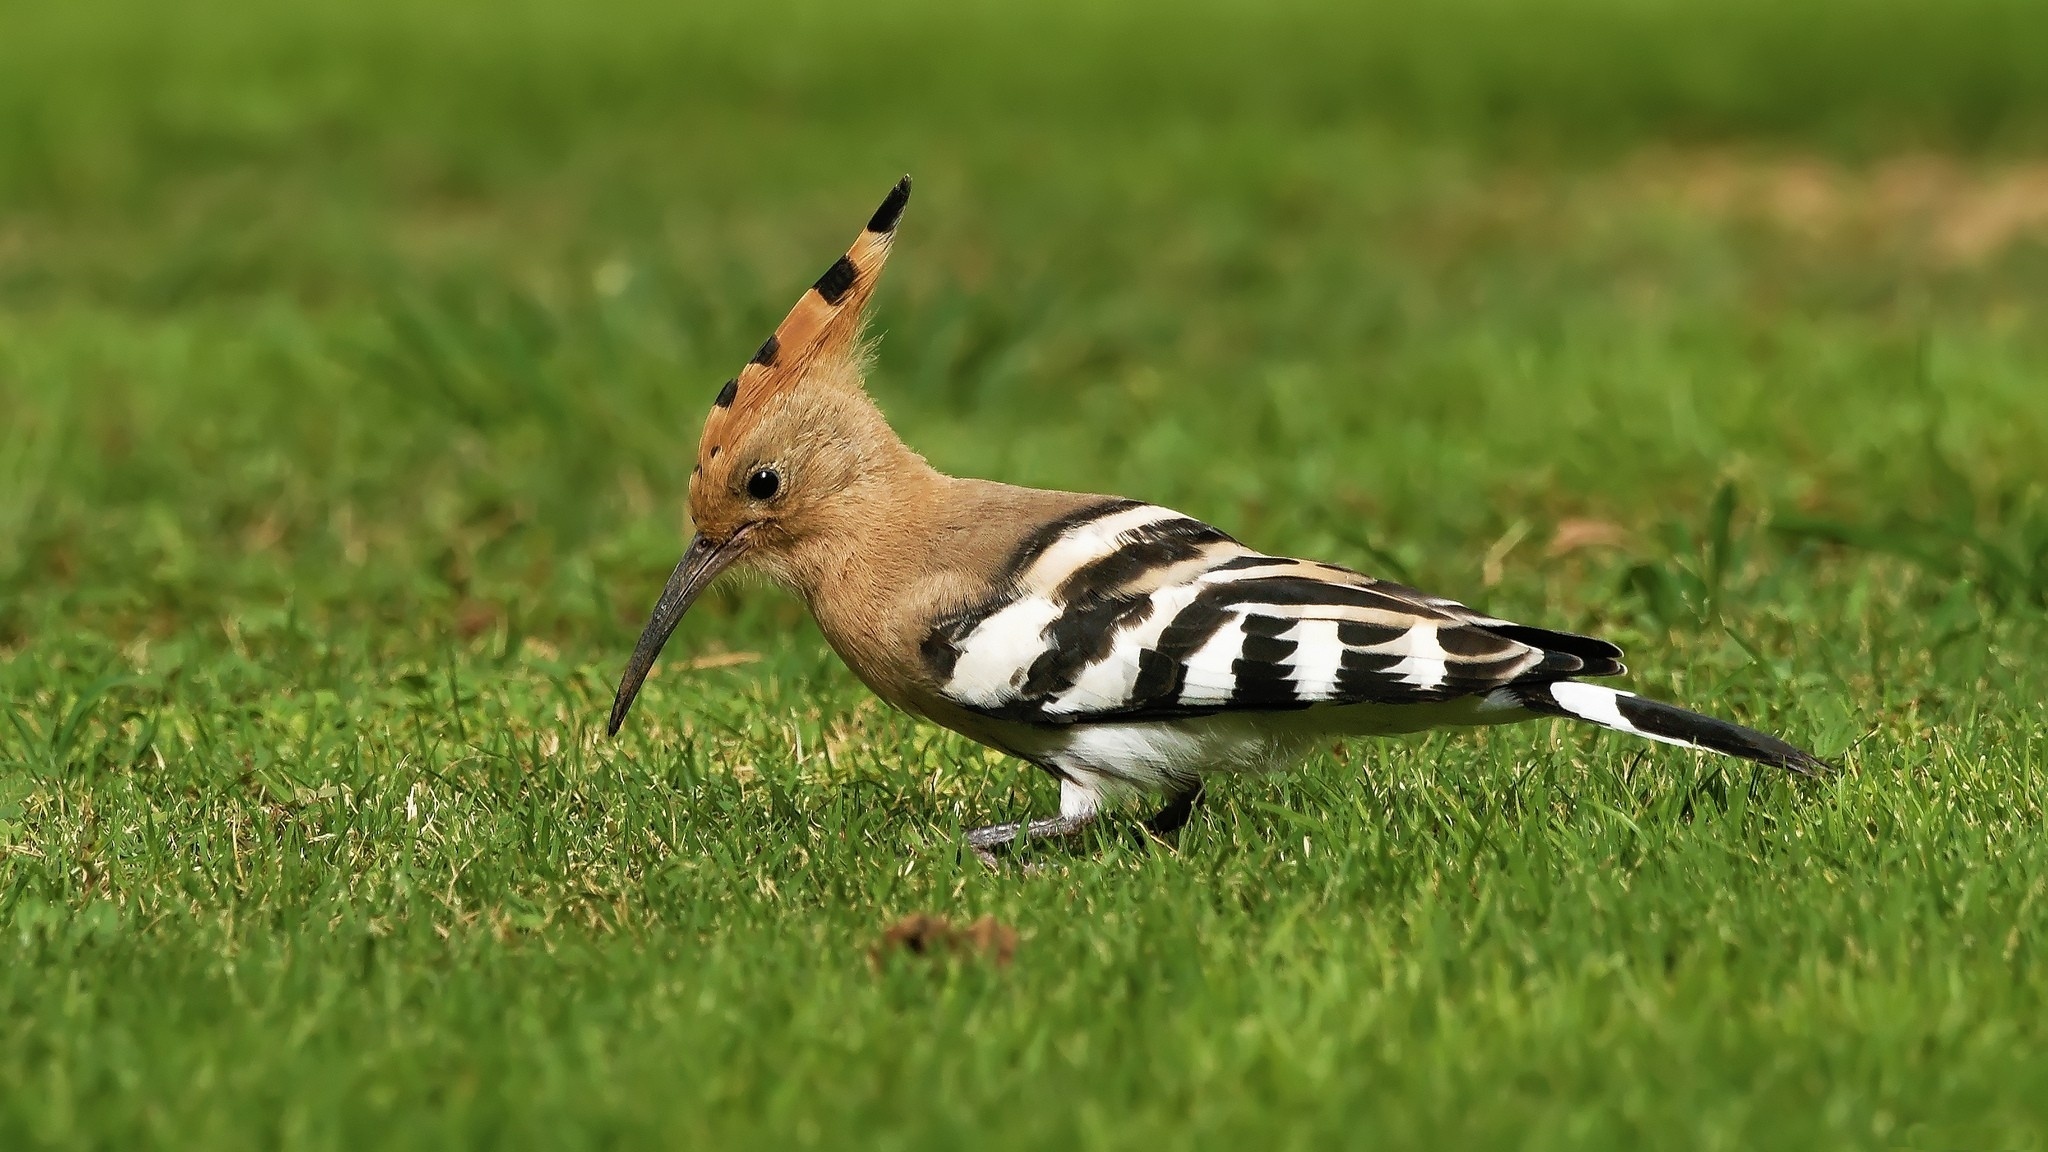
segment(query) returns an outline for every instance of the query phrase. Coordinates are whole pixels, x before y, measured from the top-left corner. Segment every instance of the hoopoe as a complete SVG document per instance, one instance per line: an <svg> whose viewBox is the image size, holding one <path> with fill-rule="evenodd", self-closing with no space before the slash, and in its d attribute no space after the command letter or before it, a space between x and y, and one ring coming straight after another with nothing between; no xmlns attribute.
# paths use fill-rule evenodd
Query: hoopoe
<svg viewBox="0 0 2048 1152"><path fill-rule="evenodd" d="M667 583L623 675L608 722L616 735L657 655L697 596L729 566L747 566L801 596L830 645L864 684L887 703L1040 767L1060 781L1059 816L976 829L967 842L984 860L1017 838L1072 834L1090 824L1106 801L1151 793L1167 800L1147 826L1163 834L1186 822L1208 774L1281 768L1318 740L1559 717L1810 774L1824 762L1777 737L1584 680L1623 674L1620 648L1600 639L1496 619L1454 602L1331 564L1261 554L1206 523L1136 499L1026 488L941 474L901 441L864 391L864 315L912 187L906 176L889 193L851 248L824 272L742 370L718 391L703 431L687 493L695 534Z"/></svg>

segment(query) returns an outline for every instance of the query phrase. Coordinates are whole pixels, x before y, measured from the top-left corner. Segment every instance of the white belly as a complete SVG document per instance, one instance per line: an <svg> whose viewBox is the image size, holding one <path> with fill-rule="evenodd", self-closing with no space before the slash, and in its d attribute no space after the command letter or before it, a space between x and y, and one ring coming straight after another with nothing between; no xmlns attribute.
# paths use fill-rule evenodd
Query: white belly
<svg viewBox="0 0 2048 1152"><path fill-rule="evenodd" d="M1526 711L1491 706L1482 698L1467 698L1433 705L1355 705L1286 712L1228 713L1172 719L1084 724L1060 727L1019 724L1002 725L1001 741L1017 753L1065 772L1078 786L1106 797L1141 792L1169 792L1184 789L1207 775L1278 770L1293 765L1317 739L1335 736L1399 734L1444 726L1487 724L1526 718Z"/></svg>

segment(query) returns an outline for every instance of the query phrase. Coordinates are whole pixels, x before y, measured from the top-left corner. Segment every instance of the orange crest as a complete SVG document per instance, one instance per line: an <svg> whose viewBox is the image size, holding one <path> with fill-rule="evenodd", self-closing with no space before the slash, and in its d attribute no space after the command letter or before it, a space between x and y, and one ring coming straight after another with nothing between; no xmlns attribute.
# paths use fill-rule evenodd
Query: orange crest
<svg viewBox="0 0 2048 1152"><path fill-rule="evenodd" d="M865 303L873 291L892 244L895 228L911 193L911 177L905 176L894 186L848 251L830 266L804 295L735 379L726 382L705 425L704 445L715 446L731 431L745 428L773 401L795 389L813 367L850 354L859 339Z"/></svg>

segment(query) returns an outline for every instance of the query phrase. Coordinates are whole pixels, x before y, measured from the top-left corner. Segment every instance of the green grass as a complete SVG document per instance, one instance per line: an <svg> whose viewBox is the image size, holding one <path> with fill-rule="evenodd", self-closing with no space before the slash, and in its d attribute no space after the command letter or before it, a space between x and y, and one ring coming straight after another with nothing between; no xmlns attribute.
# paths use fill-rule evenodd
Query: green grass
<svg viewBox="0 0 2048 1152"><path fill-rule="evenodd" d="M0 1145L33 1146L1707 1147L2038 1147L2048 1140L2048 724L2048 248L2032 155L2048 138L2048 9L2016 2L1575 0L1345 8L1139 1L1115 11L891 1L849 9L372 2L289 6L0 4ZM1291 776L1226 781L1172 850L1140 848L1123 824L1039 874L988 875L956 849L961 829L1054 806L1049 780L873 703L780 593L732 586L693 613L618 741L600 735L615 676L683 538L682 488L709 399L903 170L920 181L878 310L886 337L871 386L907 438L947 470L1162 500L1266 548L1322 556L1628 647L1637 688L1771 728L1847 763L1818 784L1549 724L1325 750ZM868 955L894 918L995 915L1022 934L1014 965ZM1618 545L1553 550L1592 520Z"/></svg>

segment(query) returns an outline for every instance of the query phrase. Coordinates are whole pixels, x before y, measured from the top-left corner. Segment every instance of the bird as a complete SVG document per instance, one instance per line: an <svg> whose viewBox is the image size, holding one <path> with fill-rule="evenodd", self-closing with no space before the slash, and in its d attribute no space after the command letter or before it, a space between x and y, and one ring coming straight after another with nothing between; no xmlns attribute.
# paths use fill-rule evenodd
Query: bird
<svg viewBox="0 0 2048 1152"><path fill-rule="evenodd" d="M911 192L906 175L887 194L851 247L829 266L711 404L687 485L693 532L624 668L607 727L616 737L660 651L703 590L728 569L750 570L795 593L851 672L887 704L1043 769L1059 782L1059 814L974 828L965 844L990 865L1021 841L1078 834L1112 807L1155 798L1161 805L1143 825L1163 837L1188 822L1211 775L1284 769L1325 740L1559 718L1814 776L1827 762L1777 737L1589 680L1623 675L1622 649L1602 639L1495 618L1460 603L1329 563L1261 553L1198 519L1134 498L1030 488L940 473L899 438L863 386L872 351L865 315Z"/></svg>

